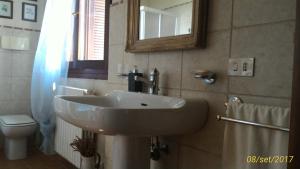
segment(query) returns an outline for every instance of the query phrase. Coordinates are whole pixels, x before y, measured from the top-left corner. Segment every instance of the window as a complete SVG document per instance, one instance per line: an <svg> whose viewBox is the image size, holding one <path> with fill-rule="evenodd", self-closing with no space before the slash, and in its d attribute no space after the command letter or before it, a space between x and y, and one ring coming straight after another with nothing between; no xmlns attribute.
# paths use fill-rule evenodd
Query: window
<svg viewBox="0 0 300 169"><path fill-rule="evenodd" d="M69 77L79 78L102 79L107 79L108 67L108 36L109 0L76 0L76 11L78 11L74 13L75 18L74 39L73 57L69 59Z"/></svg>

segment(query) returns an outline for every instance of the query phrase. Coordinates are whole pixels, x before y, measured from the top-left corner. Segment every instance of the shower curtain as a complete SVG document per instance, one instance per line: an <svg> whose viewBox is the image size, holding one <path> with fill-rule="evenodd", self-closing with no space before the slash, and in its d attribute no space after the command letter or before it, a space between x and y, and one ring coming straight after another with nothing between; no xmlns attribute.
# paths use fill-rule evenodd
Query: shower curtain
<svg viewBox="0 0 300 169"><path fill-rule="evenodd" d="M67 57L72 54L72 44L74 16L72 14L75 8L75 4L74 0L47 0L44 16L42 27L34 62L31 87L31 108L34 119L40 124L40 131L43 137L42 146L41 144L40 150L46 154L53 154L54 152L55 113L53 107L53 97L56 93L56 87L67 77L68 67Z"/></svg>

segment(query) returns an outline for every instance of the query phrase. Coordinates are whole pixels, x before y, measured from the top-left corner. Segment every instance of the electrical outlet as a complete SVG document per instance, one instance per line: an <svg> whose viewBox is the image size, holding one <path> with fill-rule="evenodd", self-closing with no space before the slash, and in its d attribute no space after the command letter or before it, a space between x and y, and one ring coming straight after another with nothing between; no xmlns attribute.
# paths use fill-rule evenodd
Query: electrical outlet
<svg viewBox="0 0 300 169"><path fill-rule="evenodd" d="M246 76L250 77L254 75L254 58L231 58L230 60L229 58L228 75L231 76Z"/></svg>

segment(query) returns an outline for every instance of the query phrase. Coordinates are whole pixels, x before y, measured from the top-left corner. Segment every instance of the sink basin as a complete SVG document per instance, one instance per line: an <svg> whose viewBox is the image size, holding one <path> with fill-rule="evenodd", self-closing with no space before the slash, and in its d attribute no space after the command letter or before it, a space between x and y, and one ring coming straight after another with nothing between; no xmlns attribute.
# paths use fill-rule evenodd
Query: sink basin
<svg viewBox="0 0 300 169"><path fill-rule="evenodd" d="M76 126L98 133L106 135L115 135L113 142L113 164L112 169L149 169L150 165L149 158L151 141L150 136L178 135L192 133L198 131L204 125L207 118L208 106L207 102L202 99L183 99L179 98L120 91L114 91L103 96L55 96L54 101L54 108L58 116L70 123Z"/></svg>
<svg viewBox="0 0 300 169"><path fill-rule="evenodd" d="M187 99L187 100L179 98L145 94L139 93L120 91L114 91L103 96L65 96L61 95L55 96L54 103L54 108L58 116L70 123L81 128L106 135L146 136L154 136L177 135L196 132L204 125L207 117L208 105L206 101L201 99Z"/></svg>

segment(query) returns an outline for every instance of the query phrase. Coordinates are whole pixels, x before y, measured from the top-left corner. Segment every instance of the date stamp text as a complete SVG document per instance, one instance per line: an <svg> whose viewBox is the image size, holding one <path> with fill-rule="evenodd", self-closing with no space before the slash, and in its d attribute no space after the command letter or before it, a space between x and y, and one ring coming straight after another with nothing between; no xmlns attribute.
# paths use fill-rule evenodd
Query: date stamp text
<svg viewBox="0 0 300 169"><path fill-rule="evenodd" d="M291 163L294 157L294 156L265 156L250 155L246 157L248 158L246 159L247 163L260 164L277 163Z"/></svg>

